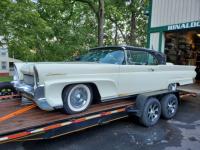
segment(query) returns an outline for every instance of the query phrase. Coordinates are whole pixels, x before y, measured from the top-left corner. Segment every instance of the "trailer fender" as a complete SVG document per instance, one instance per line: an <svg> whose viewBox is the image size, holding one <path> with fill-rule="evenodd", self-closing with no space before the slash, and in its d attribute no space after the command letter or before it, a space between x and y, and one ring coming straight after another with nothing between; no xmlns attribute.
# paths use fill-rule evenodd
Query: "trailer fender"
<svg viewBox="0 0 200 150"><path fill-rule="evenodd" d="M144 95L138 95L136 98L136 105L132 106L127 108L126 110L129 114L134 115L138 117L141 117L144 109L144 107L149 98L148 96Z"/></svg>

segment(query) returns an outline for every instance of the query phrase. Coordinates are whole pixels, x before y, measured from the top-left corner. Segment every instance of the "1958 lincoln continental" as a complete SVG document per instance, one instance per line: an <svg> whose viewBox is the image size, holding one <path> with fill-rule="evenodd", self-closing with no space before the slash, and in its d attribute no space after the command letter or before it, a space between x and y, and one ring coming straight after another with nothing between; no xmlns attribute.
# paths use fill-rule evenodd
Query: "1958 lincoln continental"
<svg viewBox="0 0 200 150"><path fill-rule="evenodd" d="M172 90L176 90L176 86L179 85L191 84L196 74L194 70L194 66L184 66L174 65L170 63L166 63L165 56L161 53L155 51L142 48L138 48L129 46L111 46L109 47L103 47L91 49L88 53L82 56L74 62L52 63L15 63L14 79L13 83L16 89L24 95L31 97L41 109L49 111L60 108L64 109L66 113L71 114L78 113L86 110L94 99L98 99L103 102L136 95L142 93L165 89Z"/></svg>

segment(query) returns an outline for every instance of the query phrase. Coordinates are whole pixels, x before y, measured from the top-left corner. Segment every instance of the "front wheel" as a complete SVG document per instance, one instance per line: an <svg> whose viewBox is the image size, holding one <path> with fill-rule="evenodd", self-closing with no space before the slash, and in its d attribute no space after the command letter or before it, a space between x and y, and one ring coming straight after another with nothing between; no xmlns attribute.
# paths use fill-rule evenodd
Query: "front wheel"
<svg viewBox="0 0 200 150"><path fill-rule="evenodd" d="M89 85L83 84L77 84L75 85L71 85L64 90L63 95L63 108L65 112L69 114L73 114L81 112L87 109L91 103L93 98L92 89Z"/></svg>

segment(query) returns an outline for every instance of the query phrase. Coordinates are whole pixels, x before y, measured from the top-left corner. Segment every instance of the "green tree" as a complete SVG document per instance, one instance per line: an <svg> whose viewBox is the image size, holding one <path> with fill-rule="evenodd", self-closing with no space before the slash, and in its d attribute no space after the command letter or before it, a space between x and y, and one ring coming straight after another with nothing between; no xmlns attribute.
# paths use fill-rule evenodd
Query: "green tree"
<svg viewBox="0 0 200 150"><path fill-rule="evenodd" d="M110 23L109 22L113 24L112 27L105 29L106 31L113 30L107 35L108 37L108 43L123 44L133 45L140 46L145 46L146 42L147 28L147 18L144 14L145 10L146 9L148 4L148 0L128 0L130 1L120 0L117 1L113 0L108 0L106 4L106 17L108 20L108 24ZM115 37L113 41L110 41L111 37ZM115 32L112 31L114 30Z"/></svg>
<svg viewBox="0 0 200 150"><path fill-rule="evenodd" d="M133 45L144 46L146 42L146 26L147 20L144 14L147 1L143 0L132 1L131 5L126 5L124 0L100 0L98 1L92 0L38 0L36 3L30 0L2 0L0 3L0 35L3 35L8 46L10 55L25 61L59 61L68 60L89 48L101 45L108 45L129 44Z"/></svg>

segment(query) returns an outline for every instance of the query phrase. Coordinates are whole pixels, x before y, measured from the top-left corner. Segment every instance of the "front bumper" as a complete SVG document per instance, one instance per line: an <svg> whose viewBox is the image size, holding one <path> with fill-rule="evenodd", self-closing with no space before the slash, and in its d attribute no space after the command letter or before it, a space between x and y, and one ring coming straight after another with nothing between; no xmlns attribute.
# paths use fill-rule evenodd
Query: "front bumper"
<svg viewBox="0 0 200 150"><path fill-rule="evenodd" d="M38 106L39 107L43 110L50 111L55 109L49 105L45 97L45 94L44 87L45 86L41 85L35 88L32 86L31 86L19 81L13 81L11 82L17 91L21 92L21 93L26 95L32 99Z"/></svg>

